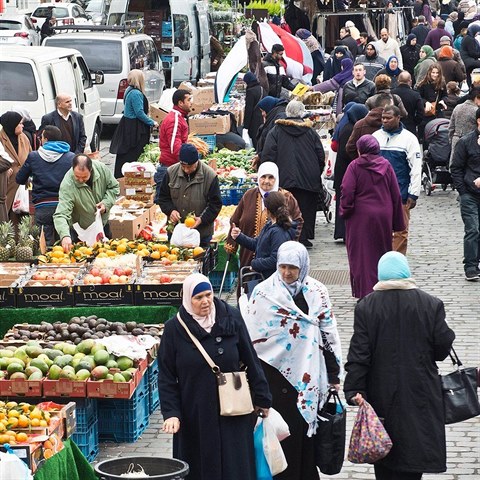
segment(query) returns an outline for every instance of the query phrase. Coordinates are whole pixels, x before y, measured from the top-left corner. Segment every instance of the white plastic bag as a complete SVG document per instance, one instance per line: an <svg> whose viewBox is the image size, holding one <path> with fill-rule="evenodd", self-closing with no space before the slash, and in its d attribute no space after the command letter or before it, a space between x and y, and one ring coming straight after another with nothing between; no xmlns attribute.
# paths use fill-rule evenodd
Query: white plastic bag
<svg viewBox="0 0 480 480"><path fill-rule="evenodd" d="M25 213L29 213L29 194L28 190L25 185L20 185L17 190L15 194L14 200L12 206L12 211L17 214Z"/></svg>
<svg viewBox="0 0 480 480"><path fill-rule="evenodd" d="M98 241L104 241L108 240L105 235L104 231L102 217L100 211L101 210L97 210L94 222L86 229L81 228L79 224L75 223L73 227L77 233L80 241L85 242L88 246L92 246Z"/></svg>
<svg viewBox="0 0 480 480"><path fill-rule="evenodd" d="M242 137L246 144L246 149L251 148L252 144L252 142L247 129L243 128L242 135Z"/></svg>
<svg viewBox="0 0 480 480"><path fill-rule="evenodd" d="M27 466L16 454L10 453L6 453L0 452L0 479L5 480L34 480L30 470Z"/></svg>
<svg viewBox="0 0 480 480"><path fill-rule="evenodd" d="M267 418L270 425L273 429L279 441L281 441L290 436L290 431L288 425L279 412L273 408L269 408L269 414Z"/></svg>
<svg viewBox="0 0 480 480"><path fill-rule="evenodd" d="M173 231L170 243L178 247L195 247L200 245L200 233L196 229L188 227L182 223L178 223L175 227Z"/></svg>
<svg viewBox="0 0 480 480"><path fill-rule="evenodd" d="M272 475L274 476L284 471L288 466L282 447L276 433L275 420L271 421L269 413L269 417L263 419L263 431L264 429L263 443L264 453ZM281 419L283 422L283 418L276 412Z"/></svg>

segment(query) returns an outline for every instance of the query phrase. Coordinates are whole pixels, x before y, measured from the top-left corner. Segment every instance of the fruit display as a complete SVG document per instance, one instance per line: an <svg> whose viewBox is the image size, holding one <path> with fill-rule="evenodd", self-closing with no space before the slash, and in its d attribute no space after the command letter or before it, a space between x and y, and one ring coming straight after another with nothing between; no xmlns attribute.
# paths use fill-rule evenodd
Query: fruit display
<svg viewBox="0 0 480 480"><path fill-rule="evenodd" d="M252 166L252 158L254 157L255 153L254 149L240 150L235 152L224 148L206 157L205 161L215 162L217 169L222 168L243 169L248 174L253 174L254 170Z"/></svg>
<svg viewBox="0 0 480 480"><path fill-rule="evenodd" d="M75 280L79 274L81 269L79 267L71 268L51 268L53 267L45 268L40 267L32 270L32 272L26 277L24 282L20 285L25 286L30 286L39 287L44 286L48 287L53 286L62 286L62 287L74 285Z"/></svg>
<svg viewBox="0 0 480 480"><path fill-rule="evenodd" d="M88 269L86 274L76 282L76 285L89 285L122 284L132 283L134 279L133 270L131 267L118 267L111 269L105 268L101 269L95 266Z"/></svg>
<svg viewBox="0 0 480 480"><path fill-rule="evenodd" d="M183 283L188 275L198 272L198 264L190 261L183 262L177 262L171 265L149 266L144 268L142 276L137 281L138 284L149 284L151 285L158 284Z"/></svg>
<svg viewBox="0 0 480 480"><path fill-rule="evenodd" d="M62 246L58 245L54 246L43 255L39 255L38 259L39 263L67 264L72 263L82 263L91 258L94 250L83 243L74 244L71 252L65 253Z"/></svg>
<svg viewBox="0 0 480 480"><path fill-rule="evenodd" d="M31 260L34 256L38 254L40 233L39 227L32 224L30 215L25 215L21 220L18 226L18 235L19 239L18 244L15 240L15 229L12 221L0 222L0 262L4 262L12 258L18 261L26 261Z"/></svg>

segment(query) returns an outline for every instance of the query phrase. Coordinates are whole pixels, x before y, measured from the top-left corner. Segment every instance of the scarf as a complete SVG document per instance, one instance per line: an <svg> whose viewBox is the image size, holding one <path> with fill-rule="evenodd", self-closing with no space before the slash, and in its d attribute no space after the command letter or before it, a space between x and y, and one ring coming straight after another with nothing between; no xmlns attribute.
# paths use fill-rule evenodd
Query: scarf
<svg viewBox="0 0 480 480"><path fill-rule="evenodd" d="M15 151L18 153L18 137L15 133L15 129L20 123L23 119L22 115L17 112L12 111L8 111L0 116L0 122Z"/></svg>
<svg viewBox="0 0 480 480"><path fill-rule="evenodd" d="M258 188L260 192L262 199L262 210L265 209L264 200L265 196L268 196L269 192L278 191L279 187L279 174L278 167L275 163L271 162L265 162L260 165L257 175L257 180ZM261 189L259 183L259 179L264 175L271 175L275 178L275 182L273 188L268 192Z"/></svg>
<svg viewBox="0 0 480 480"><path fill-rule="evenodd" d="M373 289L374 291L397 290L406 290L418 288L414 279L412 278L404 278L406 279L390 280L380 281L374 285Z"/></svg>
<svg viewBox="0 0 480 480"><path fill-rule="evenodd" d="M403 254L395 251L389 251L381 257L378 263L378 277L379 281L390 280L395 280L408 278L412 277L407 259Z"/></svg>
<svg viewBox="0 0 480 480"><path fill-rule="evenodd" d="M214 302L212 304L210 314L204 317L196 315L193 311L191 299L197 294L209 289L213 291L213 288L208 277L198 273L188 275L183 284L182 304L185 309L199 325L209 333L215 323L215 316L216 314Z"/></svg>
<svg viewBox="0 0 480 480"><path fill-rule="evenodd" d="M339 85L341 88L347 82L353 79L353 61L349 58L343 58L341 62L341 68L342 68L341 72L336 74L333 78Z"/></svg>
<svg viewBox="0 0 480 480"><path fill-rule="evenodd" d="M386 71L389 76L398 76L402 71L398 66L398 58L394 55L393 55L388 58L388 59L385 66ZM395 70L391 70L389 64L392 59L396 59L397 61L397 67Z"/></svg>
<svg viewBox="0 0 480 480"><path fill-rule="evenodd" d="M287 288L293 297L299 294L309 271L310 264L308 252L302 244L294 241L288 241L281 245L277 253L277 270L280 265L290 265L299 268L299 277L295 282L288 284L282 278L281 281Z"/></svg>
<svg viewBox="0 0 480 480"><path fill-rule="evenodd" d="M342 366L341 346L335 318L332 311L327 289L323 284L306 275L302 280L301 290L308 306L308 313L301 311L295 303L292 295L277 271L266 280L255 287L245 312L244 318L257 354L261 359L279 371L284 377L298 392L297 403L298 410L308 425L307 436L311 437L316 432L318 423L317 412L325 403L328 393L328 378L323 348L334 354L338 364ZM290 244L286 251L290 251Z"/></svg>

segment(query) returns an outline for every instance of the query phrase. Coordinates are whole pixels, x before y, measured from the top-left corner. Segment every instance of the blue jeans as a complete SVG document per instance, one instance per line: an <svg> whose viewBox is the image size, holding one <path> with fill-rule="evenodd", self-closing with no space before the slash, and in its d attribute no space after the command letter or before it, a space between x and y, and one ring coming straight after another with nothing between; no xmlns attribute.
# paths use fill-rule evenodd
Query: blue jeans
<svg viewBox="0 0 480 480"><path fill-rule="evenodd" d="M465 272L477 270L480 259L480 197L474 195L469 193L465 193L460 196L461 210L461 214L464 225L464 266Z"/></svg>
<svg viewBox="0 0 480 480"><path fill-rule="evenodd" d="M156 184L154 203L158 205L159 203L160 190L163 179L166 174L168 167L164 166L163 164L159 164L156 171L154 175L154 180Z"/></svg>
<svg viewBox="0 0 480 480"><path fill-rule="evenodd" d="M56 210L56 206L44 206L46 207L35 208L34 217L35 224L41 228L43 227L44 234L47 246L49 247L53 246L54 242L59 240L58 234L56 232L54 225L53 219L53 215Z"/></svg>

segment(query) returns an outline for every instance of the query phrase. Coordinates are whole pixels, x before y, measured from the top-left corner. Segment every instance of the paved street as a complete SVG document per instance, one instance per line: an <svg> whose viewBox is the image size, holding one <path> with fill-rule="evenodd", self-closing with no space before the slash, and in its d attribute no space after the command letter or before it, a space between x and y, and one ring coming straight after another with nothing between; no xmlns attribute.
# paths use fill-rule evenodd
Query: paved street
<svg viewBox="0 0 480 480"><path fill-rule="evenodd" d="M421 196L417 207L412 213L410 239L408 256L413 275L420 287L428 292L441 298L445 304L449 323L456 333L456 351L466 366L480 366L480 335L479 331L480 309L480 282L475 283L464 281L462 263L462 249L463 227L456 198L457 194L451 191L444 192L438 189L429 197ZM311 268L314 276L325 282L329 290L340 331L345 361L351 335L355 301L351 298L347 272L348 264L344 245L333 241L333 225L327 223L323 214L319 213L317 219L316 237L311 255ZM480 416L472 420L447 427L448 470L444 475L424 475L424 480L469 480L480 479ZM146 455L171 456L172 437L161 433L161 416L158 412L150 418L150 426L135 444L124 444L102 443L98 460L129 455ZM370 466L356 465L345 462L343 472L330 478L345 480L350 479L374 479L373 470ZM356 408L350 408L347 429L347 442L352 428ZM440 365L443 374L453 369L447 360ZM111 155L104 155L103 161L110 164L112 160ZM105 139L102 143L102 155L107 153Z"/></svg>

